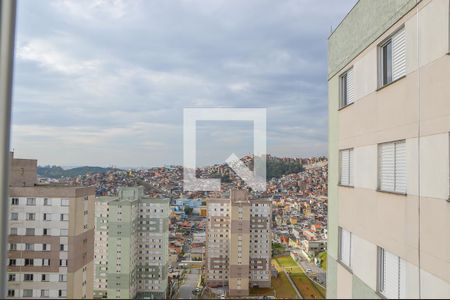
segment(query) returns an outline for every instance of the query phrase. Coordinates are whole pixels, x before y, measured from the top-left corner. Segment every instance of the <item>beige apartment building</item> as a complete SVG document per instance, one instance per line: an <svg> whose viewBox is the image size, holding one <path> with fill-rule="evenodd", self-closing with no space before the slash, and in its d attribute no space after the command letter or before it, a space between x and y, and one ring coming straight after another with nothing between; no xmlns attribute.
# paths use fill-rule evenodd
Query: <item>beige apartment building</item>
<svg viewBox="0 0 450 300"><path fill-rule="evenodd" d="M95 188L90 188L56 185L43 185L37 184L37 160L14 159L11 153L11 171L9 193L10 210L9 221L8 254L8 285L7 298L65 298L88 299L92 298L93 290L94 222L94 212Z"/></svg>
<svg viewBox="0 0 450 300"><path fill-rule="evenodd" d="M360 0L329 37L329 65L328 74L329 96L329 202L327 292L328 298L450 298L450 216L449 187L450 91L450 0L412 0L380 1Z"/></svg>
<svg viewBox="0 0 450 300"><path fill-rule="evenodd" d="M271 287L271 219L272 212L271 201L267 199L250 199L247 190L232 190L229 198L207 199L208 219L207 231L206 270L205 276L208 287L228 287L228 296L249 296L249 287Z"/></svg>

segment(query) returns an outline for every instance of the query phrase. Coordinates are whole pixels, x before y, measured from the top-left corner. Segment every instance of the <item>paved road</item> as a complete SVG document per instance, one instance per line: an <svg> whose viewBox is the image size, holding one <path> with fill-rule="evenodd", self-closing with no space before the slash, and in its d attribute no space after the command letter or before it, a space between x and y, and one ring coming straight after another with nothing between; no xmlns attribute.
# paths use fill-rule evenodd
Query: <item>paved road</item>
<svg viewBox="0 0 450 300"><path fill-rule="evenodd" d="M319 280L320 279L325 279L326 277L326 272L322 269L313 263L308 262L303 260L302 260L299 262L301 266L305 271L305 273L307 269L311 269L312 273L308 274L307 274L310 278L311 276L311 275L315 274ZM322 284L325 282L320 282L320 280L319 281L319 283Z"/></svg>
<svg viewBox="0 0 450 300"><path fill-rule="evenodd" d="M192 292L197 286L197 284L200 279L200 274L199 270L193 269L192 268L191 273L187 273L185 276L185 279L179 289L179 292L178 299L196 299L196 296L192 294Z"/></svg>

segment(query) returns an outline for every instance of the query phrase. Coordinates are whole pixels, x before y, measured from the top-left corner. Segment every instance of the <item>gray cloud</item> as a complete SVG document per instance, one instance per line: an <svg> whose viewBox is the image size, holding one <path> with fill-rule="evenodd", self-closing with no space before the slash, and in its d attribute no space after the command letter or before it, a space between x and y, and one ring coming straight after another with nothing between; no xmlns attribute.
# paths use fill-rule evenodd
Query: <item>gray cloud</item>
<svg viewBox="0 0 450 300"><path fill-rule="evenodd" d="M182 108L190 107L268 107L268 151L274 155L287 156L326 155L327 119L326 45L331 25L335 26L356 1L271 0L227 1L141 1L100 0L90 1L40 1L24 0L19 2L13 121L13 144L18 156L38 158L41 163L72 165L94 164L98 165L149 166L182 162ZM203 150L202 163L221 162L228 152L245 153L251 144L248 125L241 128L228 127L233 134L226 134L223 128L212 127L200 134L198 148Z"/></svg>

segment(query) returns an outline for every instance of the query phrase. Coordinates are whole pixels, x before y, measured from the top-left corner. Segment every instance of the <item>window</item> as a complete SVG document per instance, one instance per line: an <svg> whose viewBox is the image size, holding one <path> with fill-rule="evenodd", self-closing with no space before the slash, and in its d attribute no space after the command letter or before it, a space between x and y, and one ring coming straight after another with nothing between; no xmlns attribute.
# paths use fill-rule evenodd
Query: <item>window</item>
<svg viewBox="0 0 450 300"><path fill-rule="evenodd" d="M60 217L60 221L68 221L69 217L68 214L61 214Z"/></svg>
<svg viewBox="0 0 450 300"><path fill-rule="evenodd" d="M59 282L66 282L67 280L67 279L66 275L62 274L60 274L59 277Z"/></svg>
<svg viewBox="0 0 450 300"><path fill-rule="evenodd" d="M35 213L27 213L26 216L26 220L29 221L34 221L35 219Z"/></svg>
<svg viewBox="0 0 450 300"><path fill-rule="evenodd" d="M15 243L10 243L9 245L9 249L10 251L14 251L17 250L17 244Z"/></svg>
<svg viewBox="0 0 450 300"><path fill-rule="evenodd" d="M41 276L41 280L42 282L46 282L49 281L49 275L47 274L42 274Z"/></svg>
<svg viewBox="0 0 450 300"><path fill-rule="evenodd" d="M16 274L9 274L8 279L8 281L12 282L16 281Z"/></svg>
<svg viewBox="0 0 450 300"><path fill-rule="evenodd" d="M34 251L34 244L32 244L26 243L25 246L25 250L28 251Z"/></svg>
<svg viewBox="0 0 450 300"><path fill-rule="evenodd" d="M405 140L380 144L378 146L378 190L406 194L407 190L406 183L406 145Z"/></svg>
<svg viewBox="0 0 450 300"><path fill-rule="evenodd" d="M12 227L11 229L10 227L10 235L17 235L18 233L18 232L17 228Z"/></svg>
<svg viewBox="0 0 450 300"><path fill-rule="evenodd" d="M339 181L340 185L351 186L353 186L353 149L347 149L345 150L341 150L340 153L340 179Z"/></svg>
<svg viewBox="0 0 450 300"><path fill-rule="evenodd" d="M351 239L352 233L340 227L339 228L339 233L338 231L339 237L339 260L344 264L349 267L351 267Z"/></svg>
<svg viewBox="0 0 450 300"><path fill-rule="evenodd" d="M8 290L8 297L15 297L15 290L10 290L12 289Z"/></svg>
<svg viewBox="0 0 450 300"><path fill-rule="evenodd" d="M35 235L35 228L26 228L26 235L33 236Z"/></svg>
<svg viewBox="0 0 450 300"><path fill-rule="evenodd" d="M43 220L46 221L51 221L51 214L47 213L44 213L43 216Z"/></svg>
<svg viewBox="0 0 450 300"><path fill-rule="evenodd" d="M44 206L51 206L51 202L48 198L44 198Z"/></svg>
<svg viewBox="0 0 450 300"><path fill-rule="evenodd" d="M17 198L12 198L11 205L18 205L19 203L19 199Z"/></svg>
<svg viewBox="0 0 450 300"><path fill-rule="evenodd" d="M40 296L43 297L49 297L49 290L41 290L41 292Z"/></svg>
<svg viewBox="0 0 450 300"><path fill-rule="evenodd" d="M66 297L67 295L66 290L59 290L58 292L58 296L61 297Z"/></svg>
<svg viewBox="0 0 450 300"><path fill-rule="evenodd" d="M43 234L44 236L48 235L49 229L45 228L43 230Z"/></svg>
<svg viewBox="0 0 450 300"><path fill-rule="evenodd" d="M36 204L36 199L34 198L27 198L27 206L35 206Z"/></svg>
<svg viewBox="0 0 450 300"><path fill-rule="evenodd" d="M406 29L402 28L389 38L382 43L379 47L379 86L381 87L390 83L400 78L406 74L406 37L405 30Z"/></svg>
<svg viewBox="0 0 450 300"><path fill-rule="evenodd" d="M340 76L339 82L340 86L340 95L339 108L341 108L353 103L354 99L353 86L353 68L352 68Z"/></svg>
<svg viewBox="0 0 450 300"><path fill-rule="evenodd" d="M13 220L18 220L18 213L12 212L14 213L11 213L10 219Z"/></svg>
<svg viewBox="0 0 450 300"><path fill-rule="evenodd" d="M393 41L389 40L384 44L382 45L380 50L381 56L381 86L383 86L392 82L392 42Z"/></svg>
<svg viewBox="0 0 450 300"><path fill-rule="evenodd" d="M23 292L23 297L32 297L33 295L33 290L31 289L24 289Z"/></svg>
<svg viewBox="0 0 450 300"><path fill-rule="evenodd" d="M406 264L404 260L399 257L380 247L378 249L378 288L379 292L387 298L392 299L398 299L405 298L406 286L405 280L406 278Z"/></svg>
<svg viewBox="0 0 450 300"><path fill-rule="evenodd" d="M9 266L16 266L17 264L17 263L16 259L9 259Z"/></svg>
<svg viewBox="0 0 450 300"><path fill-rule="evenodd" d="M28 266L33 266L34 264L34 259L25 259L25 264L23 265Z"/></svg>
<svg viewBox="0 0 450 300"><path fill-rule="evenodd" d="M33 276L34 278L33 274L24 274L24 281L33 281Z"/></svg>

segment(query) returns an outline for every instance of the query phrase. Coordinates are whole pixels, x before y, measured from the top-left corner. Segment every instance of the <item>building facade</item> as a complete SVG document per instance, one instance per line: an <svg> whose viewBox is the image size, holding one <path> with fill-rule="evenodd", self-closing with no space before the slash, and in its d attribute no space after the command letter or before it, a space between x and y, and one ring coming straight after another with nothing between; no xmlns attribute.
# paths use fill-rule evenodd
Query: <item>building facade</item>
<svg viewBox="0 0 450 300"><path fill-rule="evenodd" d="M168 285L168 254L169 232L169 199L151 199L145 196L143 187L132 187L130 188L120 188L118 197L99 197L96 202L96 228L95 239L96 243L95 264L96 268L95 277L94 297L113 299L125 298L129 299L138 298L154 299L165 298Z"/></svg>
<svg viewBox="0 0 450 300"><path fill-rule="evenodd" d="M271 287L271 224L272 216L271 201L266 199L249 199L247 191L241 190L231 190L230 199L208 199L207 203L208 213L206 260L206 271L205 278L209 287L228 286L228 296L249 296L249 287Z"/></svg>
<svg viewBox="0 0 450 300"><path fill-rule="evenodd" d="M360 0L329 37L329 65L328 74L329 96L329 174L327 298L450 298L450 236L448 232L450 221L449 185L450 79L450 0L414 0L380 1Z"/></svg>
<svg viewBox="0 0 450 300"><path fill-rule="evenodd" d="M11 153L11 184L9 190L10 209L8 247L8 298L68 298L89 299L93 296L94 212L95 188L90 188L54 185L38 185L36 181L37 160L14 159Z"/></svg>

